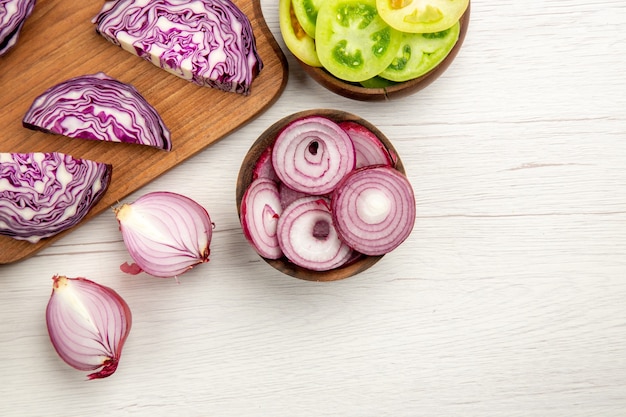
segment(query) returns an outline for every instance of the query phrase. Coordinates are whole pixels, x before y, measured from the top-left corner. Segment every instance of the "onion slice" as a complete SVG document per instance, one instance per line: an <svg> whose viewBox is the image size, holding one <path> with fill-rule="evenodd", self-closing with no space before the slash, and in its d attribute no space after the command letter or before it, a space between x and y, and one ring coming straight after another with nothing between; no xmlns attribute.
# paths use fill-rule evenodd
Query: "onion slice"
<svg viewBox="0 0 626 417"><path fill-rule="evenodd" d="M270 179L274 181L279 181L272 164L272 148L273 147L269 146L262 152L257 161L254 167L252 175L253 180L259 178L266 178Z"/></svg>
<svg viewBox="0 0 626 417"><path fill-rule="evenodd" d="M131 53L147 60L168 72L199 85L248 95L253 80L263 67L262 61L256 50L256 43L251 23L245 14L231 0L115 0L105 2L101 10L91 21L97 25L96 31L106 39Z"/></svg>
<svg viewBox="0 0 626 417"><path fill-rule="evenodd" d="M98 203L107 190L111 179L112 165L85 159L75 158L66 154L55 152L50 153L36 152L34 153L0 153L0 234L35 243L44 238L53 236L78 224L87 214L92 207Z"/></svg>
<svg viewBox="0 0 626 417"><path fill-rule="evenodd" d="M279 183L278 187L280 198L281 205L283 209L289 205L296 200L303 197L308 196L308 194L298 191L292 189L283 183Z"/></svg>
<svg viewBox="0 0 626 417"><path fill-rule="evenodd" d="M0 57L16 45L20 32L26 20L31 14L34 9L36 0L0 0Z"/></svg>
<svg viewBox="0 0 626 417"><path fill-rule="evenodd" d="M276 233L278 220L282 212L280 197L276 183L267 178L258 178L252 182L245 192L241 202L241 224L244 235L256 250L258 254L268 259L277 259L281 257L283 253L279 245Z"/></svg>
<svg viewBox="0 0 626 417"><path fill-rule="evenodd" d="M188 197L173 192L159 191L145 194L132 203L127 203L113 209L126 247L135 264L121 266L122 271L134 274L144 271L152 276L166 278L177 277L197 265L208 262L210 251L209 247L212 237L213 224L207 211L199 204Z"/></svg>
<svg viewBox="0 0 626 417"><path fill-rule="evenodd" d="M126 84L101 72L91 75L86 75L72 78L51 87L35 99L23 119L23 127L74 138L131 143L149 146L169 151L172 147L170 131L165 125L159 114L133 86Z"/></svg>
<svg viewBox="0 0 626 417"><path fill-rule="evenodd" d="M341 239L355 250L366 255L372 256L385 254L399 246L410 234L415 223L416 208L413 190L408 180L402 173L388 166L371 166L358 169L346 176L338 186L332 196L331 205L333 221Z"/></svg>
<svg viewBox="0 0 626 417"><path fill-rule="evenodd" d="M294 190L313 195L322 195L330 193L343 176L354 169L356 159L354 146L348 134L333 121L323 116L307 116L294 121L289 124L279 133L273 146L272 159L275 172L281 181Z"/></svg>
<svg viewBox="0 0 626 417"><path fill-rule="evenodd" d="M377 136L370 130L364 126L356 122L350 121L343 121L338 124L349 136L353 142L356 154L356 159L355 168L372 165L393 165L392 159L386 148Z"/></svg>
<svg viewBox="0 0 626 417"><path fill-rule="evenodd" d="M85 278L71 278L55 275L53 279L53 289L46 310L46 323L51 343L62 360L74 368L83 371L98 371L87 375L88 379L104 378L113 374L117 369L124 344L130 332L132 323L132 314L128 305L117 292L110 288L96 283Z"/></svg>
<svg viewBox="0 0 626 417"><path fill-rule="evenodd" d="M278 221L277 232L279 243L285 255L292 263L307 269L317 271L326 271L340 266L347 262L352 257L352 249L340 240L334 227L329 207L331 201L326 198L315 196L308 196L297 200L285 208Z"/></svg>

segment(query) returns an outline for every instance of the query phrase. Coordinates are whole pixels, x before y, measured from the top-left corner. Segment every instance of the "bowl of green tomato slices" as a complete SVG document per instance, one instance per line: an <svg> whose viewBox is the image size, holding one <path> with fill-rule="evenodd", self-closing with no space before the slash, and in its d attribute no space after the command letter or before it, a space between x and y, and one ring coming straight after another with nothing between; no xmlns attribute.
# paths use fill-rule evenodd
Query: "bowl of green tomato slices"
<svg viewBox="0 0 626 417"><path fill-rule="evenodd" d="M281 34L286 46L307 74L322 86L335 93L351 99L366 101L384 101L408 96L422 89L437 79L449 66L455 58L465 39L470 19L470 0L279 0L279 21Z"/></svg>

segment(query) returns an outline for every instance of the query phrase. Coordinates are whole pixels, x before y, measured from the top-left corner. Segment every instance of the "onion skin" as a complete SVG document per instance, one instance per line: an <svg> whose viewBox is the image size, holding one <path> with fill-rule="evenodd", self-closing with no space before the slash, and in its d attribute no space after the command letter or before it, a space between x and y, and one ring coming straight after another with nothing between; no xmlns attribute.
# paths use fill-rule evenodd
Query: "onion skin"
<svg viewBox="0 0 626 417"><path fill-rule="evenodd" d="M81 76L69 79L51 87L35 99L23 118L22 125L27 128L74 138L130 143L154 147L168 151L172 149L171 134L158 113L135 88L101 72L96 74Z"/></svg>
<svg viewBox="0 0 626 417"><path fill-rule="evenodd" d="M333 121L321 116L311 116L298 119L287 125L278 135L273 147L272 158L274 169L279 179L292 189L312 195L323 195L331 193L343 176L354 169L356 160L354 146L348 134Z"/></svg>
<svg viewBox="0 0 626 417"><path fill-rule="evenodd" d="M35 0L2 0L0 3L0 56L2 56L15 46L19 37L19 34L26 20L31 14L34 9L36 2Z"/></svg>
<svg viewBox="0 0 626 417"><path fill-rule="evenodd" d="M126 247L135 264L121 266L122 271L133 274L143 272L156 277L165 278L178 277L195 266L209 261L210 248L213 226L209 214L201 205L188 197L173 192L159 191L145 194L132 203L127 203L113 209Z"/></svg>
<svg viewBox="0 0 626 417"><path fill-rule="evenodd" d="M92 20L96 25L96 31L109 41L175 75L201 86L248 95L253 80L263 67L262 61L256 50L256 42L249 18L230 0L118 0L105 2L101 10Z"/></svg>
<svg viewBox="0 0 626 417"><path fill-rule="evenodd" d="M124 344L130 332L132 324L132 315L129 306L119 294L110 288L81 277L71 278L55 275L53 279L53 289L46 310L46 323L51 343L61 359L73 368L83 371L99 370L87 376L89 380L110 377L117 369Z"/></svg>
<svg viewBox="0 0 626 417"><path fill-rule="evenodd" d="M285 208L278 222L277 234L280 246L288 260L301 267L315 271L324 271L339 267L352 258L352 249L340 240L332 223L332 218L329 207L330 201L326 198L315 196L307 196L295 201ZM318 237L317 224L325 226L322 237Z"/></svg>
<svg viewBox="0 0 626 417"><path fill-rule="evenodd" d="M105 193L111 181L112 165L75 157L58 152L46 153L37 153L0 153L0 234L20 240L36 243L41 239L53 236L78 224L87 214L92 207L97 204Z"/></svg>
<svg viewBox="0 0 626 417"><path fill-rule="evenodd" d="M415 197L411 186L406 176L389 166L368 166L356 170L344 177L335 190L331 199L331 209L335 226L341 239L356 251L371 256L386 254L400 245L410 234L414 225L416 212Z"/></svg>

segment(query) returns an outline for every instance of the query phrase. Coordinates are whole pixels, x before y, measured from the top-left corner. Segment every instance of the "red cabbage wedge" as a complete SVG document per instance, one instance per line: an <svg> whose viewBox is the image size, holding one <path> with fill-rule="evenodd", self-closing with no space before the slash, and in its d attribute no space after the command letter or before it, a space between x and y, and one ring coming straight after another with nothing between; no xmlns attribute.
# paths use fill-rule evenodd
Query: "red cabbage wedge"
<svg viewBox="0 0 626 417"><path fill-rule="evenodd" d="M132 85L121 82L101 72L96 74L75 77L51 87L35 99L23 119L23 126L28 128L75 138L130 143L150 146L169 151L172 147L171 134L158 113Z"/></svg>
<svg viewBox="0 0 626 417"><path fill-rule="evenodd" d="M0 0L0 56L3 55L16 45L20 32L26 20L32 12L36 3L35 0Z"/></svg>
<svg viewBox="0 0 626 417"><path fill-rule="evenodd" d="M118 0L106 2L93 21L97 26L96 31L109 41L175 75L199 85L249 95L252 81L264 66L256 48L256 42L249 19L231 0Z"/></svg>
<svg viewBox="0 0 626 417"><path fill-rule="evenodd" d="M77 224L101 198L107 190L111 177L112 165L85 159L78 159L66 154L56 152L48 153L37 152L35 153L0 153L0 234L35 243L41 239L52 236Z"/></svg>

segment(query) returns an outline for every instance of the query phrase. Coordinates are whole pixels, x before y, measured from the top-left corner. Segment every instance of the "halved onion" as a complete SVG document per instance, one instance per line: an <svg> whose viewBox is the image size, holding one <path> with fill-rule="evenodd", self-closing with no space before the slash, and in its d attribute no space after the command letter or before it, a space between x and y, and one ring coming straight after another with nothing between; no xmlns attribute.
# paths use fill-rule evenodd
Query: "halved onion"
<svg viewBox="0 0 626 417"><path fill-rule="evenodd" d="M24 127L74 138L131 143L155 147L169 151L172 147L171 134L158 113L134 87L100 72L92 75L79 76L65 81L51 87L35 99L23 119Z"/></svg>
<svg viewBox="0 0 626 417"><path fill-rule="evenodd" d="M347 175L337 187L334 192L331 201L332 220L342 240L356 251L371 256L385 254L399 246L410 234L414 225L416 212L415 200L413 190L406 176L390 166L372 166L360 168Z"/></svg>
<svg viewBox="0 0 626 417"><path fill-rule="evenodd" d="M351 121L345 121L338 124L350 137L353 142L356 154L356 161L355 168L371 165L392 165L393 161L388 151L378 137L370 130L361 124Z"/></svg>
<svg viewBox="0 0 626 417"><path fill-rule="evenodd" d="M278 220L282 212L280 197L276 183L267 178L258 178L252 182L246 191L242 199L240 213L241 211L241 222L244 235L260 255L269 259L279 259L283 254L276 235Z"/></svg>
<svg viewBox="0 0 626 417"><path fill-rule="evenodd" d="M277 137L273 149L272 158L274 169L279 179L292 189L314 195L323 195L331 192L343 176L354 169L356 158L354 146L348 134L333 121L325 117L319 116L309 116L293 121L282 130Z"/></svg>
<svg viewBox="0 0 626 417"><path fill-rule="evenodd" d="M156 277L167 278L179 276L196 266L209 261L211 239L214 226L207 210L193 199L177 193L165 191L158 191L144 194L132 203L126 203L114 208L124 243L135 264L124 263L121 267L122 271L132 274L143 272Z"/></svg>
<svg viewBox="0 0 626 417"><path fill-rule="evenodd" d="M132 327L132 313L127 303L115 290L82 277L74 278L56 275L53 278L53 289L46 310L46 323L51 343L62 360L74 368L84 371L95 371L87 376L89 380L108 377L117 371L123 347Z"/></svg>
<svg viewBox="0 0 626 417"><path fill-rule="evenodd" d="M325 271L341 266L352 257L352 249L339 239L337 232L333 226L332 216L330 212L330 202L327 198L315 196L307 196L297 200L284 209L278 221L277 232L278 241L285 255L292 263L307 269L317 271Z"/></svg>

